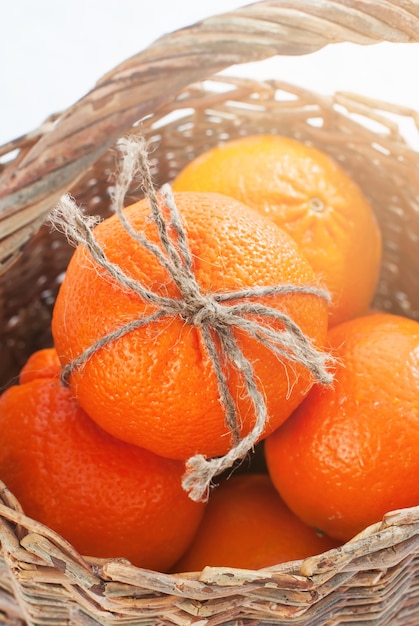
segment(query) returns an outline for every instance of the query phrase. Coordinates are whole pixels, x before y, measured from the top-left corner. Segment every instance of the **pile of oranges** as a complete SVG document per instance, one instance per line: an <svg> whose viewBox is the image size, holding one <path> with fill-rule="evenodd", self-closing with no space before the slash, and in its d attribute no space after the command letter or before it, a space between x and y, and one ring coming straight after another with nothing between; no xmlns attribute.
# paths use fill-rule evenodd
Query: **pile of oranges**
<svg viewBox="0 0 419 626"><path fill-rule="evenodd" d="M17 382L0 396L0 477L19 500L26 514L56 530L85 556L125 558L137 566L166 572L197 571L208 565L256 569L317 554L342 544L392 509L419 505L419 402L416 391L419 378L419 324L413 320L371 309L381 264L381 232L368 201L353 180L327 155L294 139L263 134L227 142L193 160L172 182L173 198L182 220L182 229L157 223L150 199L142 200L94 227L95 255L87 245L78 245L68 267L54 307L52 326L54 345L30 356ZM258 414L255 397L260 399L267 416L254 449L240 465L219 476L205 500L193 501L181 484L190 458L219 459L253 431ZM332 384L320 383L299 352L303 344L323 356ZM173 216L164 195L156 194L162 216ZM289 339L282 347L269 341L273 334ZM249 394L249 369L257 390ZM194 302L193 314L184 304L185 297ZM246 320L246 325L234 324L237 314ZM166 249L165 237L176 244Z"/></svg>

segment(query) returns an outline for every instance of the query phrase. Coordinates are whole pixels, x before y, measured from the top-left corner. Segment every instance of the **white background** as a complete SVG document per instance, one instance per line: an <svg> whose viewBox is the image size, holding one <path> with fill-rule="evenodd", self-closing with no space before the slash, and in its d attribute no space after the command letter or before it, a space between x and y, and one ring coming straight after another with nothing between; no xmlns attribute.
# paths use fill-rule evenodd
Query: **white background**
<svg viewBox="0 0 419 626"><path fill-rule="evenodd" d="M142 50L159 36L213 14L230 10L245 4L244 0L14 0L3 0L1 11L0 34L0 145L36 127L49 115L67 108L87 92L102 75L130 56ZM419 44L380 44L362 47L345 44L337 44L311 55L292 58L280 57L246 67L232 68L229 73L244 73L256 77L279 78L327 94L342 89L410 106L419 112Z"/></svg>

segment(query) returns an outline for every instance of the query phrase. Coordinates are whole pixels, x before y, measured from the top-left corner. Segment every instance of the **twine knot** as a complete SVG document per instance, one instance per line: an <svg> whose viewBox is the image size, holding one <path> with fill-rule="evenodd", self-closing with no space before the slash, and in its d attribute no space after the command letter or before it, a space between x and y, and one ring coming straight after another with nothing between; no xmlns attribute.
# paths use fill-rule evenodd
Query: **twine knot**
<svg viewBox="0 0 419 626"><path fill-rule="evenodd" d="M219 326L222 321L224 321L225 317L224 307L219 304L210 296L204 296L200 295L187 303L188 314L184 318L187 323L198 326L208 325L214 327Z"/></svg>
<svg viewBox="0 0 419 626"><path fill-rule="evenodd" d="M219 397L225 412L225 420L232 437L232 447L227 454L219 458L208 459L198 454L187 461L183 487L194 501L206 498L212 479L244 457L254 446L264 431L268 418L265 399L256 382L252 365L241 351L232 328L240 328L286 361L299 363L305 366L316 380L323 384L330 384L333 379L328 367L334 361L329 354L317 350L295 322L284 312L261 303L258 299L279 294L292 293L312 294L329 301L329 294L323 290L312 286L290 285L256 286L226 293L202 293L192 270L193 260L181 218L168 185L163 186L160 192L170 218L165 218L153 186L145 144L142 139L120 140L119 146L122 156L122 168L113 191L113 202L116 214L127 232L141 245L151 252L167 271L179 290L180 298L160 296L126 274L120 267L109 260L94 236L93 229L95 221L84 215L69 196L65 196L50 217L54 225L64 231L70 241L86 246L94 260L125 288L138 294L142 300L155 305L154 312L131 321L104 336L63 368L62 379L66 385L72 372L83 364L102 347L132 331L164 317L178 315L186 322L199 328L205 347L212 362L218 385ZM161 247L148 240L142 232L137 232L127 219L123 211L125 197L131 183L137 176L141 178L145 195L149 200L152 216L157 226ZM255 412L255 423L251 432L241 439L236 405L229 388L226 370L228 364L241 373ZM274 330L268 321L277 320L284 329ZM268 324L261 322L265 318Z"/></svg>

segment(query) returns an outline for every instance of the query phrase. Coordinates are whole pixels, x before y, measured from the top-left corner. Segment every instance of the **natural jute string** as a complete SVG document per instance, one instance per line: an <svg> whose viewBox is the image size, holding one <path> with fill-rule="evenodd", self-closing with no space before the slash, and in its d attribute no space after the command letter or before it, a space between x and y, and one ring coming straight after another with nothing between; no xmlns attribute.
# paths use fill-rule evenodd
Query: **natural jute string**
<svg viewBox="0 0 419 626"><path fill-rule="evenodd" d="M225 411L226 423L232 435L232 449L223 457L208 459L199 454L187 460L183 486L194 501L206 498L213 478L245 457L259 439L269 418L263 394L256 383L252 365L244 355L235 337L234 328L243 330L288 362L300 363L310 371L315 380L323 384L332 383L330 368L333 360L330 354L317 350L293 320L283 312L258 302L257 298L286 293L305 293L329 300L328 292L315 287L291 285L257 286L227 293L202 293L193 272L193 259L180 213L176 207L170 187L165 184L158 195L153 187L145 142L139 138L120 139L121 167L113 192L113 206L118 217L130 236L154 255L167 271L179 290L180 298L163 297L149 290L141 283L125 274L121 267L109 261L94 235L96 219L84 215L69 196L65 196L51 215L52 224L64 232L71 243L85 245L96 263L103 268L126 290L132 290L143 300L154 305L157 309L150 315L140 317L105 335L79 356L63 368L63 380L67 383L72 372L81 366L98 350L134 330L164 317L179 316L186 322L199 328L216 374L220 399ZM132 182L137 179L141 181L142 188L150 204L152 218L157 226L161 247L148 240L143 233L135 231L123 212L125 197ZM229 368L235 368L241 375L254 408L255 422L253 430L241 439L236 406L228 385L227 374ZM269 326L269 320L279 321L283 329L275 330ZM169 217L163 216L162 205L168 209ZM255 316L267 322L254 321ZM229 306L229 301L240 301Z"/></svg>

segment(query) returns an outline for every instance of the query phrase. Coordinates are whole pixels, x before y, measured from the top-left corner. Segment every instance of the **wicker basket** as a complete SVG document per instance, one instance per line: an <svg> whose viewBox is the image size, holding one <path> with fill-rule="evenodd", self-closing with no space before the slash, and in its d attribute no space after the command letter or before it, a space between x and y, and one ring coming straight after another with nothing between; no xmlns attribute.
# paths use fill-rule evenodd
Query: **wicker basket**
<svg viewBox="0 0 419 626"><path fill-rule="evenodd" d="M335 157L360 184L376 211L384 236L384 258L376 302L379 307L419 319L419 154L403 140L398 121L408 119L419 129L419 112L341 92L328 98L276 80L262 82L213 76L223 68L280 54L308 54L329 43L347 41L360 44L419 41L419 2L415 0L279 0L259 2L228 14L216 16L166 36L101 79L88 95L60 116L49 119L41 128L1 148L0 155L12 155L0 168L0 262L3 270L0 279L0 385L6 386L32 351L51 343L49 329L52 306L62 275L72 251L62 236L41 224L62 193L69 191L90 211L105 216L109 209L108 191L115 165L115 141L124 134L141 132L153 146L152 165L158 185L171 180L183 165L201 151L231 137L259 132L273 132L292 136L311 143ZM319 556L258 571L211 568L194 574L169 575L136 568L122 560L103 560L82 557L53 531L25 516L13 495L2 485L0 511L0 623L48 625L196 625L298 624L314 626L353 624L416 626L419 622L419 507L393 512L342 547Z"/></svg>

